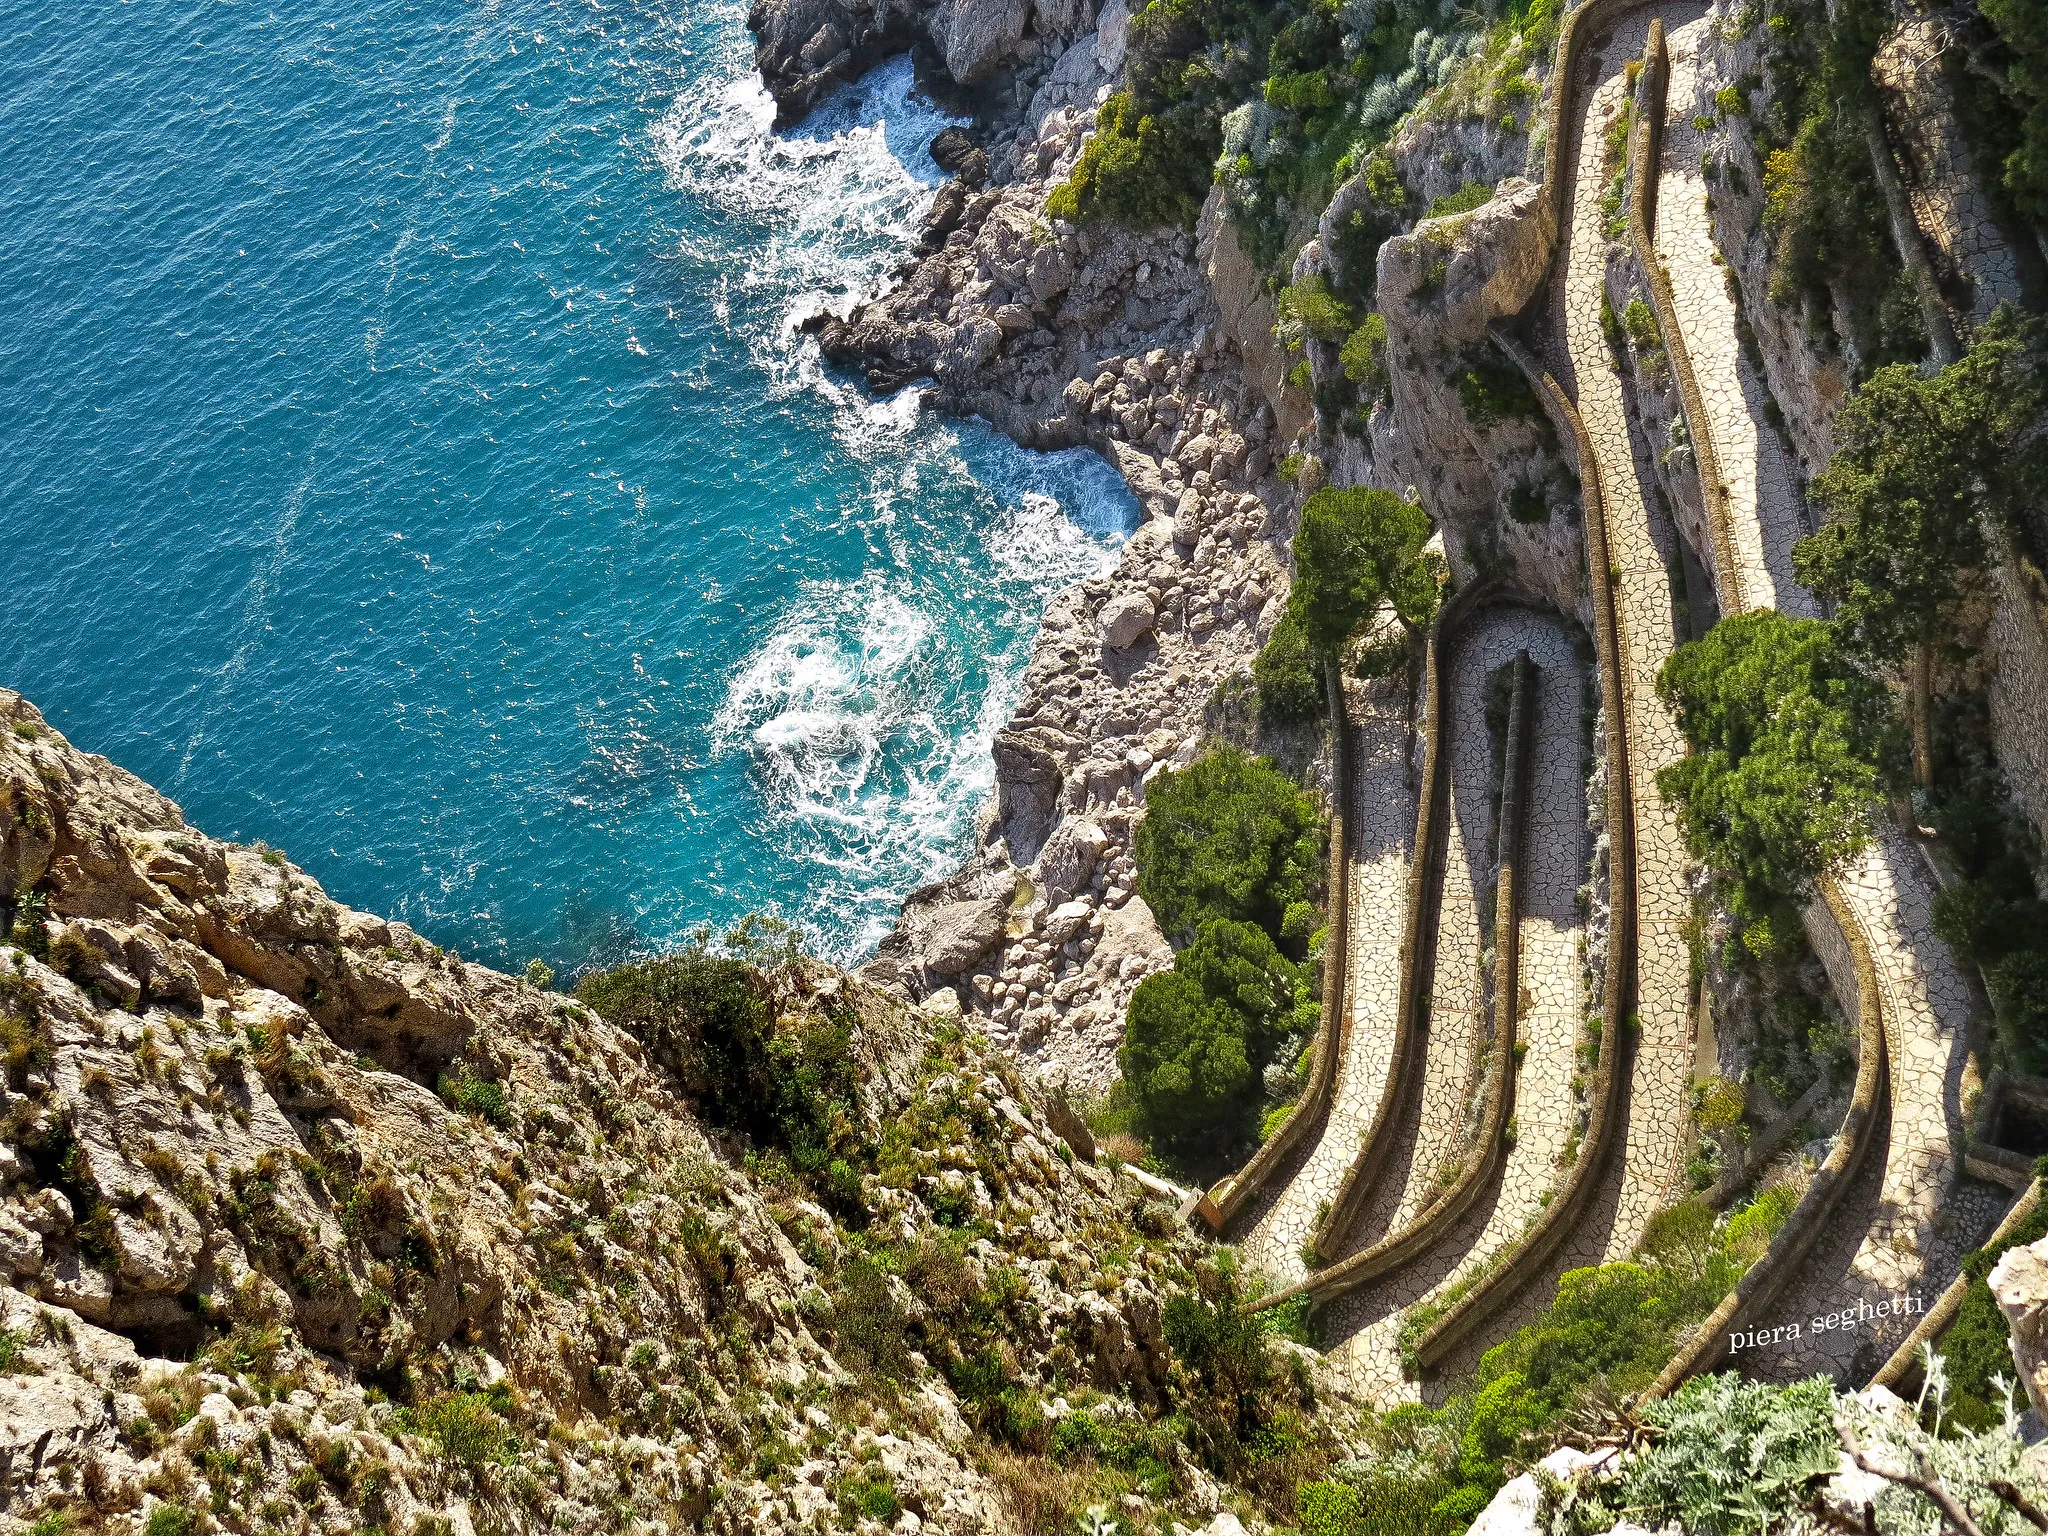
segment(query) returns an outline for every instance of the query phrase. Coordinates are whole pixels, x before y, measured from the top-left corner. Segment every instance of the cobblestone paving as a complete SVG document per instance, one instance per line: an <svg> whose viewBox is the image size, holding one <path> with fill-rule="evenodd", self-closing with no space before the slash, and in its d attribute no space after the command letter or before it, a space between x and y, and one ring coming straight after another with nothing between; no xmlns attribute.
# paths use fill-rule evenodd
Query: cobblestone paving
<svg viewBox="0 0 2048 1536"><path fill-rule="evenodd" d="M1704 18L1667 34L1672 70L1655 242L1669 273L1685 337L1713 427L1713 440L1732 506L1755 508L1756 516L1732 519L1734 553L1745 607L1773 606L1796 617L1820 617L1819 605L1792 575L1791 547L1809 529L1795 464L1781 435L1767 424L1764 411L1769 392L1739 347L1736 306L1728 299L1726 267L1720 265L1705 204L1708 192L1699 167L1707 140L1682 108L1694 98L1698 42L1708 23Z"/></svg>
<svg viewBox="0 0 2048 1536"><path fill-rule="evenodd" d="M1550 364L1576 404L1595 447L1604 493L1622 647L1636 846L1637 944L1636 1008L1640 1019L1628 1091L1626 1137L1618 1191L1603 1198L1565 1247L1563 1267L1624 1257L1634 1249L1646 1222L1666 1200L1682 1167L1692 1052L1689 949L1681 930L1689 908L1684 881L1688 860L1673 812L1655 787L1656 772L1682 754L1676 723L1655 695L1655 677L1673 646L1677 616L1672 589L1678 537L1656 494L1645 497L1643 486L1655 483L1651 466L1642 460L1600 322L1607 245L1600 206L1604 126L1623 103L1625 65L1641 55L1651 18L1662 15L1668 28L1699 15L1699 6L1638 9L1617 21L1591 65L1599 85L1586 93L1576 146L1573 216L1558 295L1563 314L1551 334L1564 344Z"/></svg>
<svg viewBox="0 0 2048 1536"><path fill-rule="evenodd" d="M1408 760L1412 737L1405 686L1390 682L1366 688L1353 684L1346 700L1353 723L1354 800L1351 809L1351 938L1349 998L1352 1018L1350 1046L1334 1087L1331 1112L1304 1158L1275 1177L1276 1192L1252 1221L1240 1249L1247 1263L1269 1275L1276 1287L1304 1276L1301 1252L1376 1116L1392 1054L1407 883L1417 809Z"/></svg>
<svg viewBox="0 0 2048 1536"><path fill-rule="evenodd" d="M1331 1360L1360 1389L1385 1402L1416 1396L1414 1386L1401 1380L1396 1347L1401 1310L1437 1292L1466 1266L1522 1233L1559 1177L1558 1156L1576 1124L1571 1082L1583 997L1580 940L1584 930L1576 895L1588 866L1580 712L1589 681L1562 625L1533 610L1505 606L1474 616L1457 639L1448 682L1450 824L1422 1107L1393 1150L1385 1180L1352 1245L1360 1248L1407 1224L1438 1186L1438 1173L1454 1174L1468 1129L1462 1125L1475 1090L1472 1063L1482 944L1490 940L1479 919L1494 898L1495 767L1485 717L1488 682L1494 671L1527 648L1539 670L1521 941L1525 1056L1518 1070L1513 1109L1518 1134L1494 1191L1483 1194L1434 1254L1332 1304L1326 1325Z"/></svg>
<svg viewBox="0 0 2048 1536"><path fill-rule="evenodd" d="M1958 1192L1962 1081L1972 1010L1971 990L1951 954L1930 928L1934 882L1918 852L1888 825L1841 878L1841 892L1865 931L1879 975L1891 1069L1890 1126L1882 1158L1883 1174L1866 1232L1818 1246L1771 1316L1748 1320L1766 1327L1918 1290L1927 1302L1954 1275L1957 1252L1982 1234L1973 1207L1993 1212L2003 1203L1997 1191ZM1669 35L1673 72L1659 201L1658 248L1668 267L1725 476L1737 555L1737 593L1720 593L1725 612L1773 605L1795 615L1818 612L1814 599L1790 578L1790 545L1804 530L1792 465L1762 415L1763 395L1735 343L1736 313L1714 253L1698 172L1699 144L1684 115L1693 96L1693 72L1706 21L1678 25ZM1797 1345L1743 1362L1746 1369L1792 1379L1826 1369L1842 1377L1874 1368L1912 1323L1905 1317L1894 1323L1803 1333Z"/></svg>
<svg viewBox="0 0 2048 1536"><path fill-rule="evenodd" d="M2001 302L2023 302L2018 260L1987 204L1972 154L1962 134L1953 94L1943 73L1942 53L1953 45L1942 22L1932 15L1908 16L1879 49L1872 71L1887 99L1886 124L1917 224L1934 246L1938 266L1961 278L1971 294L1970 320L1981 324Z"/></svg>

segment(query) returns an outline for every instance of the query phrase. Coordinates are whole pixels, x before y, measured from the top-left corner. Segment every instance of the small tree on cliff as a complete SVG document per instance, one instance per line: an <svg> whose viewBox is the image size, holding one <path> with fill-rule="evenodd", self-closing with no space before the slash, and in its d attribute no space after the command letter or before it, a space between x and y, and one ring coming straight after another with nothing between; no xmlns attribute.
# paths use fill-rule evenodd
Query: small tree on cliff
<svg viewBox="0 0 2048 1536"><path fill-rule="evenodd" d="M1931 778L1931 746L1928 735L1932 648L1949 627L1967 575L1985 566L1987 554L1983 517L2001 526L2015 524L2043 481L2041 448L2027 440L2040 415L2041 393L2031 355L2032 330L2002 312L1983 328L1967 355L1928 378L1903 363L1878 370L1836 419L1836 453L1811 490L1830 521L1793 548L1797 577L1834 604L1850 644L1868 659L1910 666L1914 775L1920 785Z"/></svg>
<svg viewBox="0 0 2048 1536"><path fill-rule="evenodd" d="M1325 488L1308 498L1294 543L1295 578L1289 605L1314 649L1332 656L1385 599L1409 628L1421 629L1433 618L1440 595L1436 567L1422 554L1432 528L1422 508L1384 490Z"/></svg>

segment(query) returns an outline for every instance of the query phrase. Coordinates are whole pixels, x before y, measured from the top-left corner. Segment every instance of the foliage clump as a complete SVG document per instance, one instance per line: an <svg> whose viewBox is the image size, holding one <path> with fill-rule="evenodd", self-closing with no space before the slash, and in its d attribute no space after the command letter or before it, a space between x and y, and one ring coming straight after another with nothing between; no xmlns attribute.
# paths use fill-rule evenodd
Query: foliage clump
<svg viewBox="0 0 2048 1536"><path fill-rule="evenodd" d="M833 1161L864 1142L855 1102L857 1084L850 1010L825 1006L783 1010L776 1001L776 974L700 937L683 951L589 975L578 984L575 995L599 1014L639 1039L693 1101L706 1125L775 1150L801 1174L828 1176Z"/></svg>
<svg viewBox="0 0 2048 1536"><path fill-rule="evenodd" d="M1848 859L1867 842L1872 811L1881 801L1889 716L1886 692L1846 655L1839 629L1825 621L1788 619L1773 609L1723 619L1702 639L1679 646L1664 663L1657 685L1691 751L1658 772L1658 786L1676 805L1689 850L1727 882L1730 910L1744 929L1744 941L1759 956L1775 951L1783 940L1772 930L1797 923L1791 907L1808 893L1819 876Z"/></svg>
<svg viewBox="0 0 2048 1536"><path fill-rule="evenodd" d="M1389 602L1402 622L1411 628L1425 627L1434 614L1440 595L1439 568L1423 554L1432 529L1422 508L1385 490L1325 488L1308 497L1294 542L1295 580L1288 601L1312 647L1332 655L1383 601Z"/></svg>
<svg viewBox="0 0 2048 1536"><path fill-rule="evenodd" d="M1169 936L1184 944L1171 971L1145 978L1133 994L1119 1066L1140 1126L1165 1151L1227 1153L1256 1132L1267 1064L1283 1041L1312 1031L1317 1015L1316 972L1306 961L1317 929L1322 850L1321 820L1310 798L1266 760L1227 746L1211 752L1183 771L1163 773L1148 793L1148 814L1138 833L1139 888Z"/></svg>

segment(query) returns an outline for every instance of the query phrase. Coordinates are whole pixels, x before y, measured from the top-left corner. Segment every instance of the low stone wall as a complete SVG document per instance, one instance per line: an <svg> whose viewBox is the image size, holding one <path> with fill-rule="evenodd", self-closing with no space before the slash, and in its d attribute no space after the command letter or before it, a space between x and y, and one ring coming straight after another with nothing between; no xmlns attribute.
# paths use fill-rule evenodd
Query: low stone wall
<svg viewBox="0 0 2048 1536"><path fill-rule="evenodd" d="M1470 1206L1498 1170L1506 1149L1505 1135L1515 1073L1514 1050L1520 991L1519 951L1522 851L1525 842L1535 669L1526 650L1517 661L1504 766L1496 902L1497 969L1494 996L1495 1032L1491 1055L1491 1077L1474 1154L1454 1184L1405 1227L1369 1248L1261 1301L1258 1311L1305 1296L1321 1304L1386 1274L1429 1251ZM1374 1131L1384 1148L1394 1105L1389 1101ZM1414 985L1414 950L1404 954L1404 988ZM1412 1011L1403 1024L1414 1023Z"/></svg>
<svg viewBox="0 0 2048 1536"><path fill-rule="evenodd" d="M1946 1289L1869 1383L1900 1391L1909 1386L1921 1368L1919 1351L1939 1338L1954 1321L1969 1291L1970 1277L1961 1273ZM2016 1198L2000 1224L1982 1246L1987 1250L2004 1242L2038 1207L2044 1187L2038 1178L2028 1183Z"/></svg>
<svg viewBox="0 0 2048 1536"><path fill-rule="evenodd" d="M1349 725L1336 661L1325 662L1325 684L1333 735L1333 789L1328 874L1329 905L1325 929L1338 937L1325 945L1322 1008L1310 1083L1296 1109L1238 1173L1218 1182L1197 1207L1197 1213L1218 1234L1243 1209L1286 1160L1312 1126L1320 1124L1329 1110L1339 1065L1347 1055L1351 1024L1348 1002L1350 909L1349 820L1353 782Z"/></svg>
<svg viewBox="0 0 2048 1536"><path fill-rule="evenodd" d="M1579 414L1556 381L1506 332L1496 328L1494 338L1534 386L1563 438L1573 444L1581 482L1594 621L1593 632L1606 738L1611 931L1601 1001L1602 1044L1589 1091L1589 1116L1579 1155L1555 1196L1529 1232L1432 1325L1417 1343L1416 1356L1423 1368L1436 1367L1540 1271L1574 1229L1616 1147L1622 1115L1621 1091L1627 1075L1620 1068L1628 1037L1627 1013L1633 978L1636 922L1634 825L1622 666L1623 649L1610 562L1605 503L1596 451ZM1559 102L1569 95L1560 81Z"/></svg>
<svg viewBox="0 0 2048 1536"><path fill-rule="evenodd" d="M1865 936L1832 878L1821 882L1821 899L1851 952L1855 975L1860 1044L1858 1070L1850 1105L1831 1152L1764 1255L1749 1270L1682 1347L1644 1396L1652 1398L1668 1395L1692 1375L1715 1366L1727 1351L1730 1334L1745 1316L1764 1309L1792 1277L1811 1250L1870 1149L1879 1109L1890 1079L1877 977Z"/></svg>
<svg viewBox="0 0 2048 1536"><path fill-rule="evenodd" d="M1413 858L1410 864L1398 985L1394 1054L1372 1125L1343 1179L1316 1240L1323 1253L1334 1252L1364 1210L1390 1150L1397 1107L1410 1090L1419 1054L1416 1048L1421 1029L1424 988L1422 965L1432 952L1444 854L1447 758L1442 748L1446 638L1494 591L1489 583L1459 592L1441 609L1431 625L1426 648L1424 682L1418 719L1424 750Z"/></svg>

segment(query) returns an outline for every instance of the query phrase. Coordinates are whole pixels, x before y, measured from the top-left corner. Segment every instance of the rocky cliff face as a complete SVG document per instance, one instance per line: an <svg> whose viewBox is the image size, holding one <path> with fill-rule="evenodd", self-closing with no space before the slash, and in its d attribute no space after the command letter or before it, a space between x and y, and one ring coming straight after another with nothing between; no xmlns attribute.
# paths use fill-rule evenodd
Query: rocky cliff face
<svg viewBox="0 0 2048 1536"><path fill-rule="evenodd" d="M251 1529L280 1521L396 1531L806 1529L837 1509L890 1505L939 1531L987 1530L1005 1506L969 1444L976 1409L949 1385L947 1351L977 1347L970 1304L997 1287L1004 1298L982 1344L1005 1360L1004 1380L1064 1411L1051 1383L1156 1403L1169 1375L1159 1316L1195 1253L1145 1187L1074 1157L1006 1063L871 987L795 960L755 974L778 1028L843 1030L858 1089L841 1111L854 1148L832 1173L835 1206L700 1124L674 1078L638 1040L573 999L462 961L404 927L338 905L280 853L210 840L149 786L67 742L20 696L0 691L0 890L16 893L0 930L0 1530L61 1510L105 1530ZM924 1295L853 1261L886 1250L930 1268ZM1189 1519L1216 1504L1216 1485L1191 1476Z"/></svg>
<svg viewBox="0 0 2048 1536"><path fill-rule="evenodd" d="M854 79L889 55L916 50L926 82L940 95L954 95L978 115L1012 122L1079 36L1096 28L1094 0L756 0L748 21L756 37L756 64L777 103L779 125L799 121L835 87Z"/></svg>

